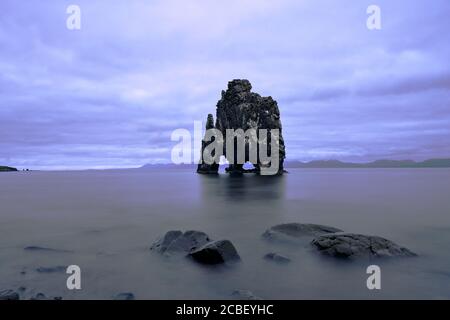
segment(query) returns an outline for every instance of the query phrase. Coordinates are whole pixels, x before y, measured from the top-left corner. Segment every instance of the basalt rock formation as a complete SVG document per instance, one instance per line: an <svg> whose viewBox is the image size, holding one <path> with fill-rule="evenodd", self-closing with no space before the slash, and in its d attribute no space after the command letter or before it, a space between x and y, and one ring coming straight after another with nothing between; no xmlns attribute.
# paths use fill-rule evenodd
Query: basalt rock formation
<svg viewBox="0 0 450 320"><path fill-rule="evenodd" d="M218 129L226 138L226 129L232 129L234 130L241 129L245 132L249 129L255 129L258 133L258 139L262 140L259 133L261 129L267 129L267 138L266 143L268 156L275 152L279 153L277 168L278 168L277 174L282 174L284 170L283 165L285 157L285 147L282 135L282 127L280 119L280 114L277 103L272 97L263 97L258 94L251 91L252 87L249 81L245 80L233 80L228 83L228 87L226 91L222 91L221 99L218 101L216 111L216 121L214 126L213 116L209 114L207 120L206 129ZM227 155L226 146L224 142L223 149L223 154L231 164L227 167L227 172L234 173L243 173L248 171L243 169L243 163L239 163L236 158L236 145L234 152L234 159L230 159L230 155ZM250 161L249 150L249 140L246 136L245 141L245 162L252 162L255 169L250 172L260 173L262 167L267 167L271 164L262 161L258 152L256 161ZM200 161L197 171L199 173L217 173L219 168L218 163L208 164ZM271 130L279 129L279 138L276 150L271 150ZM202 145L202 155L205 148L215 140L208 141L203 138Z"/></svg>

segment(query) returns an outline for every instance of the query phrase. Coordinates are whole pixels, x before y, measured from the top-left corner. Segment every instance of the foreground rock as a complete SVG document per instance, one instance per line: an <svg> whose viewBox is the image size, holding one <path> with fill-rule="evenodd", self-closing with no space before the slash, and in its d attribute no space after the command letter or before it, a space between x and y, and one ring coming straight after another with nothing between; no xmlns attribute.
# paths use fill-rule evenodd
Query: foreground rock
<svg viewBox="0 0 450 320"><path fill-rule="evenodd" d="M48 297L44 294L42 293L38 293L36 294L29 299L32 300L62 300L62 297L59 296L55 297Z"/></svg>
<svg viewBox="0 0 450 320"><path fill-rule="evenodd" d="M178 231L168 231L164 236L159 239L151 246L150 250L166 255L179 254L187 254L196 249L206 244L211 241L208 235L203 232L199 231L188 231L184 232Z"/></svg>
<svg viewBox="0 0 450 320"><path fill-rule="evenodd" d="M220 240L211 242L196 250L192 251L189 255L196 261L203 264L212 264L231 263L239 261L240 257L232 243L228 240Z"/></svg>
<svg viewBox="0 0 450 320"><path fill-rule="evenodd" d="M188 256L192 257L196 261L205 264L218 264L232 262L240 260L240 258L233 244L228 240L212 241L206 233L199 231L187 231L183 233L182 231L168 231L164 236L159 239L151 246L150 250L154 251L166 256L171 256L175 255Z"/></svg>
<svg viewBox="0 0 450 320"><path fill-rule="evenodd" d="M18 293L12 290L1 290L0 293L0 300L19 300L20 298L20 297Z"/></svg>
<svg viewBox="0 0 450 320"><path fill-rule="evenodd" d="M225 140L228 129L236 130L241 129L245 132L250 129L258 130L263 129L267 130L268 139L260 142L267 146L267 155L278 153L278 157L274 172L269 174L281 174L284 172L283 167L285 156L285 147L282 132L282 128L279 109L276 101L270 97L263 97L256 93L251 92L252 86L248 80L244 79L236 79L229 82L226 91L222 91L221 99L217 103L215 125L212 114L208 114L206 129L216 129L220 131ZM252 161L255 169L248 171L244 170L242 161L238 161L236 149L238 149L235 142L233 155L227 154L226 146L224 142L222 154L229 160L230 166L225 170L230 173L240 173L252 172L259 173L266 168L270 167L270 163L268 163L257 154L254 159L250 159L250 139L246 139L244 143L245 161ZM218 161L212 164L201 162L198 166L197 172L204 174L217 174L219 168ZM278 130L279 134L278 144L273 146L277 149L272 151L272 145L268 141L271 134L271 130ZM213 142L208 139L203 139L202 144L202 161L203 159L203 151ZM220 153L210 154L219 160Z"/></svg>
<svg viewBox="0 0 450 320"><path fill-rule="evenodd" d="M251 291L247 290L236 290L232 292L232 297L239 300L263 300L263 299L259 297L254 295Z"/></svg>
<svg viewBox="0 0 450 320"><path fill-rule="evenodd" d="M281 264L285 264L290 262L292 260L287 257L283 255L276 253L269 253L264 256L264 259L275 262Z"/></svg>
<svg viewBox="0 0 450 320"><path fill-rule="evenodd" d="M276 225L270 228L263 233L262 237L269 240L288 241L297 240L306 237L314 237L322 235L331 233L342 232L342 230L332 227L322 225L312 224L290 223Z"/></svg>
<svg viewBox="0 0 450 320"><path fill-rule="evenodd" d="M368 257L411 257L417 255L406 248L400 246L389 240L376 236L370 236L358 234L346 233L340 233L336 234L323 235L318 237L312 241L312 245L323 254L334 257L347 259L351 258Z"/></svg>

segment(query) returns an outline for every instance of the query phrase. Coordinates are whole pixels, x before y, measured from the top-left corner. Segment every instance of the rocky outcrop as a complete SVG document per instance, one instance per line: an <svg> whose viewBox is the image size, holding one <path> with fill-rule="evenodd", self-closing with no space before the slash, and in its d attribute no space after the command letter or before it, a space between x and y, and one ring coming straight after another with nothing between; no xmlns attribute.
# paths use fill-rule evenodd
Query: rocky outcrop
<svg viewBox="0 0 450 320"><path fill-rule="evenodd" d="M208 164L202 161L198 164L197 172L203 174L218 174L219 164L217 163ZM213 129L214 127L214 123L213 116L212 114L208 114L205 130ZM202 160L202 158L203 152L207 146L211 144L214 140L214 138L213 138L209 141L205 141L205 139L202 140L201 155L200 154ZM213 157L216 154L212 154Z"/></svg>
<svg viewBox="0 0 450 320"><path fill-rule="evenodd" d="M358 234L346 233L339 233L337 234L333 234L323 235L318 237L312 241L312 244L319 252L328 256L347 259L352 258L357 258L388 257L411 257L417 255L406 248L400 246L389 240L376 236L370 236Z"/></svg>
<svg viewBox="0 0 450 320"><path fill-rule="evenodd" d="M232 243L228 240L220 240L211 242L198 249L193 251L189 254L194 260L203 264L215 264L230 263L239 261L240 257Z"/></svg>
<svg viewBox="0 0 450 320"><path fill-rule="evenodd" d="M226 91L222 91L221 99L217 102L216 117L216 122L213 126L213 116L209 113L206 128L210 129L214 128L220 131L225 140L227 129L241 129L245 132L249 129L255 129L258 133L258 139L264 140L268 150L267 155L269 156L275 152L279 153L276 173L281 174L285 170L283 165L286 154L284 142L282 134L282 127L277 102L270 97L263 97L256 93L251 92L252 86L248 80L233 80L228 83L228 87ZM252 172L261 173L261 168L265 168L270 166L269 162L262 160L258 152L256 160L251 161L249 153L249 139L245 136L245 160L242 164L237 158L237 144L235 140L233 156L227 155L226 143L223 144L223 154L231 164L227 169L227 172L234 173L244 173L243 164L248 161L253 162L255 168ZM201 161L197 170L198 173L218 173L218 163L206 164ZM270 150L272 149L270 141L271 130L279 129L279 140L275 150ZM262 139L259 133L259 129L266 129L268 138L266 140ZM202 143L202 156L205 147L212 142L203 140Z"/></svg>
<svg viewBox="0 0 450 320"><path fill-rule="evenodd" d="M6 172L19 171L15 168L6 166L0 166L0 172Z"/></svg>
<svg viewBox="0 0 450 320"><path fill-rule="evenodd" d="M315 237L321 235L338 232L341 232L342 230L333 227L321 225L313 224L289 223L276 225L270 228L265 231L262 236L268 240L287 241L298 240L307 237Z"/></svg>

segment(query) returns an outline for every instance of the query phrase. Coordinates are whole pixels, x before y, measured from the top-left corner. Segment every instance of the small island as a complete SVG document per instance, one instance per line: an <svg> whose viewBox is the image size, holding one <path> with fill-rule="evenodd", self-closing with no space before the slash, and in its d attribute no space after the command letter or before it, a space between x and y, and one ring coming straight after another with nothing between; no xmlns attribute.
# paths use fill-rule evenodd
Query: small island
<svg viewBox="0 0 450 320"><path fill-rule="evenodd" d="M15 168L6 166L0 166L0 172L6 172L19 171Z"/></svg>

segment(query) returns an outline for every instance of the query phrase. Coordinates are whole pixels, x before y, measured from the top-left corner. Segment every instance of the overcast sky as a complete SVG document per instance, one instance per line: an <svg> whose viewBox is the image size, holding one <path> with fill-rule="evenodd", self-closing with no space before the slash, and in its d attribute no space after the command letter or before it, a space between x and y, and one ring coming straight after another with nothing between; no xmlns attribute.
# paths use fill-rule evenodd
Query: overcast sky
<svg viewBox="0 0 450 320"><path fill-rule="evenodd" d="M419 160L436 157L450 157L450 1L312 0L308 1L238 0L217 1L205 0L124 1L0 0L0 165L40 169L132 167L150 163L170 162L170 152L175 143L170 140L170 133L177 128L193 129L193 120L205 121L207 113L215 113L215 105L228 81L235 78L250 79L254 91L277 100L280 108L288 160L337 159L348 161L366 161L382 158ZM382 29L369 31L366 26L367 7L372 4L380 5ZM71 3L81 7L81 30L68 30L66 8Z"/></svg>

